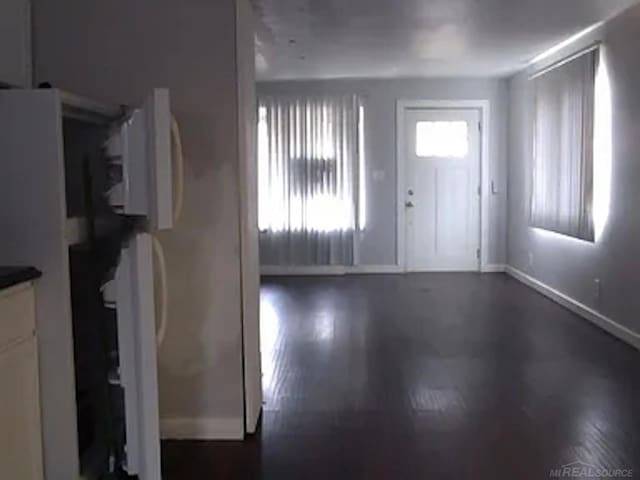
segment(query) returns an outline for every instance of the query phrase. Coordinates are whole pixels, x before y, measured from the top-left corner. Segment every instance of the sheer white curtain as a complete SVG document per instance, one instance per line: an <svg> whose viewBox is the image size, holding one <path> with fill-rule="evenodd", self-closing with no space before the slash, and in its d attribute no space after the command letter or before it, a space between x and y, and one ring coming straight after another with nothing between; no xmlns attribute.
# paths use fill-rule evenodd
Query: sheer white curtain
<svg viewBox="0 0 640 480"><path fill-rule="evenodd" d="M546 72L533 77L535 96L534 121L534 151L532 179L531 226L590 241L594 241L593 206L593 162L595 78L598 55L597 49L593 49Z"/></svg>
<svg viewBox="0 0 640 480"><path fill-rule="evenodd" d="M312 97L272 96L259 98L259 212L261 260L262 265L352 265L354 260L353 247L354 232L358 221L359 145L359 101L356 95Z"/></svg>

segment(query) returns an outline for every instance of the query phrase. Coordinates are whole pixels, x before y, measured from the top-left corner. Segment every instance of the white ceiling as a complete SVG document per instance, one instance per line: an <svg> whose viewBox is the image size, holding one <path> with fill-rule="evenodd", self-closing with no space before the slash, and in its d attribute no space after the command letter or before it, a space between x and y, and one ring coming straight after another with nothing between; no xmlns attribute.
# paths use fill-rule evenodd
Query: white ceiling
<svg viewBox="0 0 640 480"><path fill-rule="evenodd" d="M566 38L597 22L613 16L638 0L252 0L260 18L257 37L257 60L258 76L261 80L364 77L504 76L523 68L533 57Z"/></svg>

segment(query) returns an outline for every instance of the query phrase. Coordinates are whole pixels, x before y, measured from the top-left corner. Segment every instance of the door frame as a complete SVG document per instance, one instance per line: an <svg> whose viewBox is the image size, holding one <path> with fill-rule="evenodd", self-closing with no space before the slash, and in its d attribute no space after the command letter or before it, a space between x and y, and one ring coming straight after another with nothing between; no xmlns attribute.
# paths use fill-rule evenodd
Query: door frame
<svg viewBox="0 0 640 480"><path fill-rule="evenodd" d="M397 213L396 252L398 268L403 272L407 273L406 232L406 212L405 208L406 172L407 161L404 149L405 134L404 117L405 110L416 109L478 110L480 114L481 131L480 136L480 194L479 198L480 206L480 222L479 243L480 249L479 272L486 272L490 270L488 260L489 232L489 201L491 189L489 161L490 162L489 146L490 138L490 100L440 100L398 99L396 107L396 193Z"/></svg>

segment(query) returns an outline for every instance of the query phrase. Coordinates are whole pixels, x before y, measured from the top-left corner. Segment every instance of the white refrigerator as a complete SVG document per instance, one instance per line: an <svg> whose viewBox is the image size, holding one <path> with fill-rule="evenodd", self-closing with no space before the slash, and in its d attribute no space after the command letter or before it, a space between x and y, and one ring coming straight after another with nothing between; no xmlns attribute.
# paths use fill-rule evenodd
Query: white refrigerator
<svg viewBox="0 0 640 480"><path fill-rule="evenodd" d="M160 247L153 235L174 226L174 162L169 91L156 89L138 106L107 106L53 89L0 91L0 150L2 157L0 164L0 263L33 265L44 273L36 288L37 331L39 350L45 477L50 478L73 478L126 473L144 480L161 480L157 361L157 317L167 317L156 312L154 286L154 253ZM107 425L101 418L109 411Z"/></svg>
<svg viewBox="0 0 640 480"><path fill-rule="evenodd" d="M112 303L117 315L119 374L117 379L123 391L125 427L125 453L123 467L129 475L136 475L142 480L160 480L159 421L157 367L157 314L154 299L154 245L158 249L158 241L152 237L158 231L172 228L174 220L173 179L171 134L171 114L168 90L158 90L151 94L142 107L134 110L116 125L106 148L108 157L122 166L121 181L112 187L109 202L119 214L143 217L141 229L127 241L122 250L112 283L116 297L105 298L105 302Z"/></svg>

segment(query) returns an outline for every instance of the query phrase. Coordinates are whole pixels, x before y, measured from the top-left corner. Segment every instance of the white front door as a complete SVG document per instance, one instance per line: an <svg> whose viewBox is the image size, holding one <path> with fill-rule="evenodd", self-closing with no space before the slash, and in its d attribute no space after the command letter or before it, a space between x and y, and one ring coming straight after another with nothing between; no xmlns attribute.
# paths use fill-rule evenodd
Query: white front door
<svg viewBox="0 0 640 480"><path fill-rule="evenodd" d="M407 108L404 114L404 151L406 162L405 194L406 242L406 270L415 272L426 271L479 271L480 206L480 115L477 109L417 109Z"/></svg>

